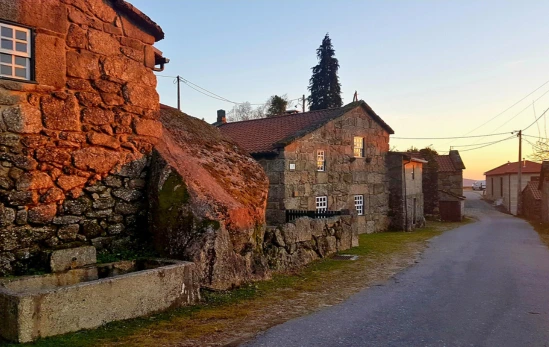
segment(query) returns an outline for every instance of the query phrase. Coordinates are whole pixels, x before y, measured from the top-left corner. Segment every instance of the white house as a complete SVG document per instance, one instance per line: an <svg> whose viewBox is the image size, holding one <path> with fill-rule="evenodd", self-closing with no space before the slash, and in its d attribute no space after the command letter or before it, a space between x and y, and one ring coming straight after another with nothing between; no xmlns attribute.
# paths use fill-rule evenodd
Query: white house
<svg viewBox="0 0 549 347"><path fill-rule="evenodd" d="M541 171L541 164L525 160L520 162L509 162L484 173L486 177L486 198L493 200L497 200L501 199L504 207L513 215L517 215L518 173L519 165L522 165L521 190L522 192L533 176L539 176Z"/></svg>

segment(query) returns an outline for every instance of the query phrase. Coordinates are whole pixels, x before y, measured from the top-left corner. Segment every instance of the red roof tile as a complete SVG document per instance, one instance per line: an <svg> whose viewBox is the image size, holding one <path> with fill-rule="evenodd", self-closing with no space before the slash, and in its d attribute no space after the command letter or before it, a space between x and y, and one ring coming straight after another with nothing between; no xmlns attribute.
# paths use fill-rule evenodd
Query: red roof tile
<svg viewBox="0 0 549 347"><path fill-rule="evenodd" d="M512 163L507 163L488 171L484 173L487 176L493 175L514 174L518 174L518 170L519 164L517 161ZM541 173L541 164L536 162L528 161L522 162L521 160L520 164L522 164L522 173Z"/></svg>
<svg viewBox="0 0 549 347"><path fill-rule="evenodd" d="M359 106L364 106L372 118L391 134L395 132L363 101L350 104L340 108L321 110L252 120L226 123L219 126L220 131L225 135L231 138L250 153L271 153L276 151L277 146L284 145L317 129L331 120L339 117L351 110Z"/></svg>
<svg viewBox="0 0 549 347"><path fill-rule="evenodd" d="M541 190L538 189L539 183L539 181L529 181L526 186L524 190L524 191L528 190L531 191L532 196L537 200L541 200L542 197Z"/></svg>
<svg viewBox="0 0 549 347"><path fill-rule="evenodd" d="M438 172L452 172L457 170L454 165L449 155L436 155L436 160L438 164Z"/></svg>

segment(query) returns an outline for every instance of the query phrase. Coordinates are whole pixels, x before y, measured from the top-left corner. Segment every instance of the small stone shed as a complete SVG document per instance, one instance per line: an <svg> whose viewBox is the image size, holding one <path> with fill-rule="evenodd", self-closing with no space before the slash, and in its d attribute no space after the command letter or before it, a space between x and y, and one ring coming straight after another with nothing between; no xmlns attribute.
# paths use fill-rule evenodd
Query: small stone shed
<svg viewBox="0 0 549 347"><path fill-rule="evenodd" d="M223 123L218 126L221 132L230 137L249 152L262 165L270 181L266 218L269 225L278 225L286 223L286 210L331 211L350 210L356 217L353 223L360 233L383 231L389 226L388 207L389 195L385 157L389 149L389 135L395 132L362 100L339 108L314 111L239 122Z"/></svg>
<svg viewBox="0 0 549 347"><path fill-rule="evenodd" d="M414 157L412 153L394 152L389 152L387 156L387 165L389 180L389 205L390 229L399 230L411 231L417 227L423 226L425 221L424 214L424 197L422 185L423 167L428 161Z"/></svg>
<svg viewBox="0 0 549 347"><path fill-rule="evenodd" d="M159 106L154 69L159 69L167 61L152 45L164 37L162 29L148 17L123 0L0 0L0 174L0 275L24 273L30 268L39 268L45 263L41 256L53 248L92 244L100 247L113 247L124 244L141 232L146 224L146 202L144 198L147 171L153 146L162 134L161 124L157 121Z"/></svg>
<svg viewBox="0 0 549 347"><path fill-rule="evenodd" d="M521 199L522 197L522 203L523 213L524 217L530 220L541 220L542 216L541 210L542 208L542 194L540 188L540 182L539 177L532 177L522 192Z"/></svg>
<svg viewBox="0 0 549 347"><path fill-rule="evenodd" d="M464 213L465 197L454 193L451 191L439 190L439 205L440 217L442 221L458 222L462 221L464 217Z"/></svg>

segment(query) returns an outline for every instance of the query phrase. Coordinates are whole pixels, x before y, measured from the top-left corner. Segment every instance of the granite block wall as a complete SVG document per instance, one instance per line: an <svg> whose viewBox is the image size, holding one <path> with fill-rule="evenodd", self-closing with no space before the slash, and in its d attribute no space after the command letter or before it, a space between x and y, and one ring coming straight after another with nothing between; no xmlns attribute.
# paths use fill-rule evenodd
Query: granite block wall
<svg viewBox="0 0 549 347"><path fill-rule="evenodd" d="M101 245L107 245L134 235L140 224L149 154L163 129L157 119L159 104L155 76L152 71L155 61L152 45L156 39L123 13L115 11L110 1L53 0L37 2L33 0L0 0L0 20L30 27L33 36L32 81L0 80L0 274L23 273L44 251L76 242Z"/></svg>

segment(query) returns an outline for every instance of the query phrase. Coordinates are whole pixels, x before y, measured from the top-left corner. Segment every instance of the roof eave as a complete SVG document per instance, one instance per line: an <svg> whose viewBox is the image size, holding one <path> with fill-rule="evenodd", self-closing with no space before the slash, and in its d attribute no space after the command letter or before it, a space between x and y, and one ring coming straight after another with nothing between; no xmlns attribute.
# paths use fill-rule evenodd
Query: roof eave
<svg viewBox="0 0 549 347"><path fill-rule="evenodd" d="M122 0L110 0L115 8L119 10L125 14L130 18L139 24L146 28L146 30L155 38L155 42L164 39L164 33L161 27L150 18L134 6L126 1Z"/></svg>

